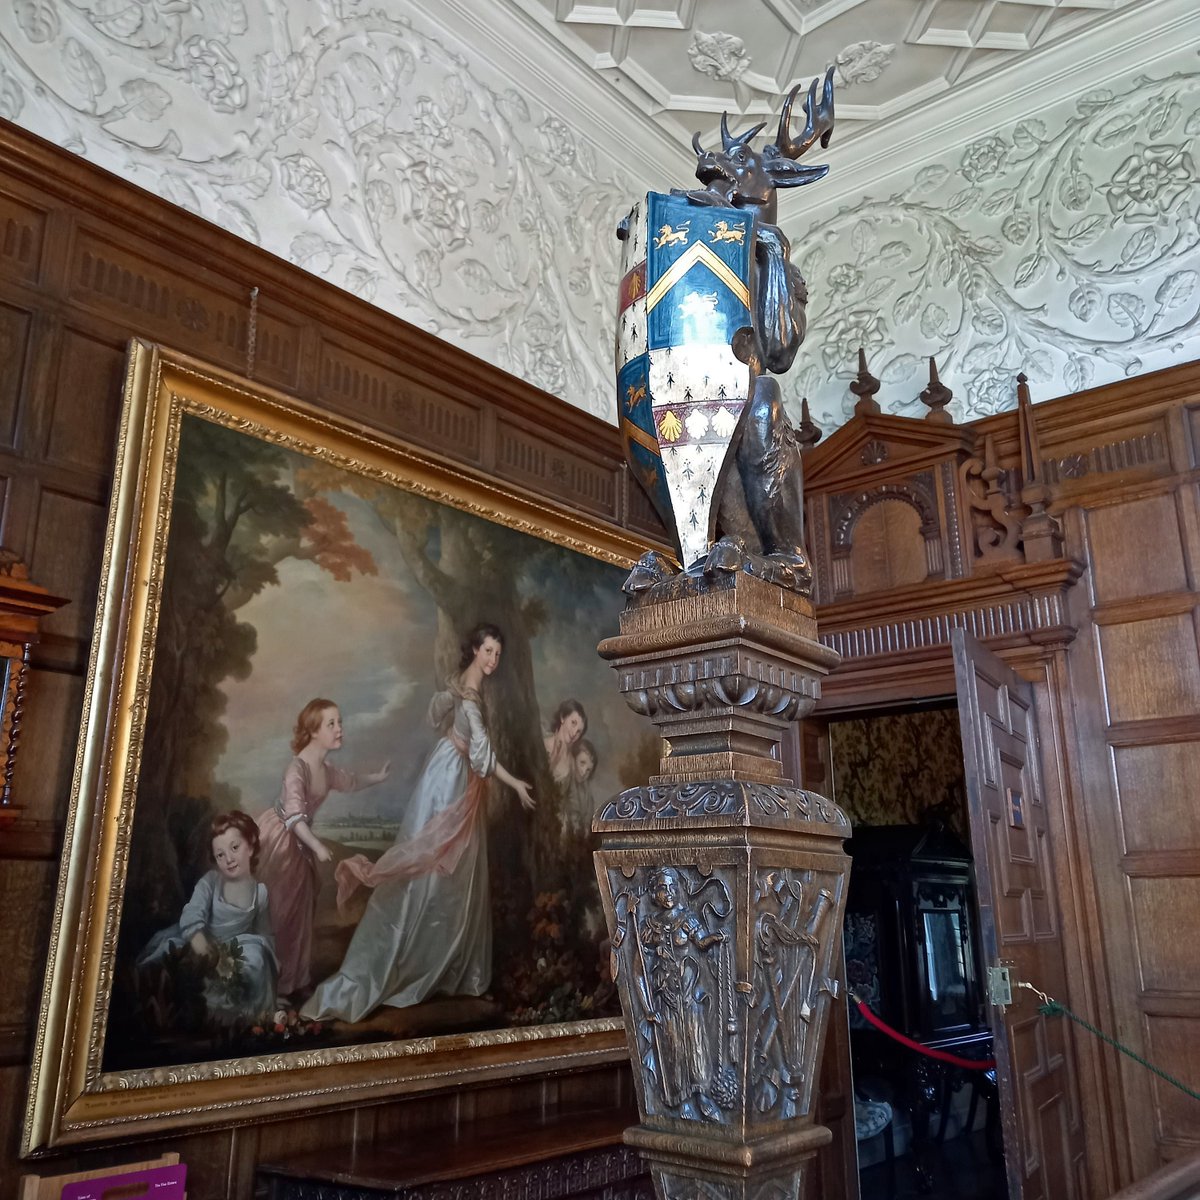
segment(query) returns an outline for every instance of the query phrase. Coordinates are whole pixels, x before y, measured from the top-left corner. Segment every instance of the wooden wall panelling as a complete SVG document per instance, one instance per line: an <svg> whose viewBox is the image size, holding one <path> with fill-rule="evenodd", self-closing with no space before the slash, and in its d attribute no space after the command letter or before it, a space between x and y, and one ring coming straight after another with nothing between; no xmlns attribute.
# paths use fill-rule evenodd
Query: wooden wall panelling
<svg viewBox="0 0 1200 1200"><path fill-rule="evenodd" d="M54 359L54 372L45 417L45 442L39 454L46 464L104 479L111 473L124 377L125 347L120 326L102 330L98 321L90 328L68 323L60 327ZM84 394L91 398L87 420L81 420L77 401Z"/></svg>
<svg viewBox="0 0 1200 1200"><path fill-rule="evenodd" d="M888 592L885 602L871 596L817 608L820 639L843 655L843 663L822 685L821 709L825 712L954 694L949 646L951 629L959 624L1004 657L1033 662L1042 658L1048 646L1067 643L1076 635L1067 600L1083 568L1071 559L1045 563L1008 565L962 579L932 582Z"/></svg>
<svg viewBox="0 0 1200 1200"><path fill-rule="evenodd" d="M1091 857L1096 929L1087 953L1093 986L1090 995L1085 991L1076 1012L1120 1038L1130 1030L1131 994L1136 991L1136 965L1129 920L1122 893L1122 882L1113 865L1120 857L1120 830L1108 763L1107 723L1096 628L1090 622L1091 595L1083 592L1074 597L1081 610L1079 634L1070 657L1070 684L1081 803L1077 812L1077 844L1087 847ZM1102 1045L1095 1050L1103 1070L1102 1096L1113 1106L1114 1135L1112 1152L1120 1186L1146 1173L1153 1164L1147 1155L1144 1116L1148 1098L1136 1079L1132 1091L1117 1052ZM1094 1142L1100 1131L1089 1127L1089 1139Z"/></svg>
<svg viewBox="0 0 1200 1200"><path fill-rule="evenodd" d="M423 384L437 403L399 411L392 430L421 445L436 439L449 457L491 470L486 436L477 462L450 428L436 429L442 400L514 418L531 444L555 444L569 469L563 477L538 480L538 490L572 507L569 483L573 456L592 470L601 462L614 480L623 473L623 458L614 428L297 269L10 126L0 125L0 147L8 166L7 199L18 214L37 209L39 200L51 211L64 211L75 229L73 259L57 294L101 320L119 313L121 321L186 352L244 371L250 287L259 286L259 344L254 377L308 398L320 399L321 341L352 348L360 357L398 364L403 378ZM371 406L377 401L368 388L341 411L366 423L390 427Z"/></svg>
<svg viewBox="0 0 1200 1200"><path fill-rule="evenodd" d="M1092 549L1092 586L1096 603L1101 604L1163 593L1177 593L1190 587L1174 490L1165 490L1117 504L1090 510L1088 526ZM1149 546L1155 547L1152 556L1143 552Z"/></svg>
<svg viewBox="0 0 1200 1200"><path fill-rule="evenodd" d="M29 836L4 842L3 905L0 909L0 952L10 967L0 986L0 1194L9 1194L22 1167L15 1159L25 1100L29 1032L36 1016L62 822L68 797L104 535L126 343L131 335L148 336L241 373L247 369L250 288L260 287L254 376L437 453L469 471L500 478L563 507L613 525L630 524L661 539L661 527L646 504L631 498L615 429L193 217L0 121L0 343L12 368L0 384L0 530L44 585L70 598L36 649L27 712L37 728L18 763L17 783L32 806ZM632 1098L625 1068L608 1067L574 1078L521 1080L479 1095L426 1096L369 1110L346 1110L168 1138L192 1168L190 1195L201 1200L249 1196L259 1155L412 1128L446 1128L448 1122L592 1098ZM105 1147L51 1158L64 1171L137 1158L133 1147Z"/></svg>
<svg viewBox="0 0 1200 1200"><path fill-rule="evenodd" d="M623 466L615 430L522 383L69 155L0 123L0 324L24 358L16 394L0 392L0 471L5 541L61 578L73 603L38 651L36 685L48 671L62 675L39 702L60 715L76 706L97 582L97 529L80 533L80 513L104 511L116 421L111 376L129 334L151 334L188 353L245 370L251 286L260 288L255 376L373 425L391 429L458 462L607 521L662 537L651 509ZM1085 522L1100 592L1075 610L1068 574L996 577L989 590L971 579L893 591L821 610L823 633L852 648L846 666L825 685L832 708L949 693L948 614L976 627L1027 673L1048 662L1063 792L1057 809L1070 851L1064 895L1082 947L1070 992L1120 1037L1172 1053L1200 1012L1194 986L1142 991L1137 983L1144 958L1162 984L1181 982L1166 943L1187 914L1177 905L1165 928L1134 929L1134 921L1158 912L1158 885L1178 879L1195 849L1186 817L1138 823L1139 840L1126 842L1125 828L1154 801L1145 789L1166 787L1169 813L1200 741L1200 669L1185 657L1200 527L1195 496L1200 399L1200 363L1093 391L1035 410L1043 452L1058 491L1054 507L1081 544ZM1085 1093L1099 1074L1096 1104L1111 1106L1116 1175L1142 1174L1187 1138L1177 1113L1138 1069L1101 1047L1091 1074L1081 1049ZM461 1119L465 1109L493 1112L559 1102L565 1094L630 1094L627 1076L614 1069L556 1086L528 1080L461 1100L402 1102L349 1118L352 1134ZM296 1145L320 1137L321 1116L174 1139L185 1158L195 1154L201 1196L243 1195L262 1142ZM39 749L40 811L62 813L78 713ZM24 1094L23 1064L0 1067L0 1119L6 1148L0 1188L8 1186ZM1009 412L974 424L964 437L994 434L1003 469L1016 463L1016 417ZM0 945L24 938L43 948L46 929L19 911L0 913ZM72 1157L82 1166L129 1157L128 1150L106 1149ZM19 1007L37 962L0 1004ZM1178 527L1158 557L1154 548L1172 510ZM1128 568L1115 557L1117 543L1136 547ZM1120 1098L1128 1097L1129 1136L1121 1137ZM54 875L50 840L36 869ZM1146 655L1163 665L1156 676L1137 666ZM1111 720L1101 698L1111 695L1122 718ZM54 544L65 532L74 539L74 555Z"/></svg>
<svg viewBox="0 0 1200 1200"><path fill-rule="evenodd" d="M41 207L27 204L15 196L0 194L0 263L6 274L30 284L37 283L41 274L43 249L47 224L47 213Z"/></svg>
<svg viewBox="0 0 1200 1200"><path fill-rule="evenodd" d="M32 314L25 308L8 304L0 304L0 363L4 363L4 371L0 378L0 448L15 449L17 420L26 374L31 362L30 345L33 325Z"/></svg>
<svg viewBox="0 0 1200 1200"><path fill-rule="evenodd" d="M1200 1017L1200 1008L1194 1007L1190 1016L1179 1016L1182 997L1170 997L1170 1011L1158 1012L1154 1000L1144 1004L1148 1057L1156 1063L1166 1063L1168 1072L1185 1081L1200 1081L1200 1039L1197 1035L1197 1021ZM1196 1153L1196 1100L1155 1076L1151 1081L1152 1101L1157 1135L1167 1160Z"/></svg>
<svg viewBox="0 0 1200 1200"><path fill-rule="evenodd" d="M406 372L404 361L395 355L374 352L376 348L344 345L341 339L322 332L318 344L318 395L322 404L343 415L368 421L373 427L400 436L477 468L486 467L485 426L491 427L481 404L455 394L440 394L432 371ZM454 384L452 380L440 381L443 389Z"/></svg>
<svg viewBox="0 0 1200 1200"><path fill-rule="evenodd" d="M1110 980L1097 967L1095 949L1103 943L1103 929L1096 887L1096 857L1085 819L1089 801L1079 769L1079 732L1076 725L1071 672L1077 645L1058 648L1046 658L1040 671L1028 673L1034 685L1035 708L1041 745L1042 773L1049 834L1054 851L1055 897L1060 915L1068 993L1060 999L1075 1011L1097 1013L1102 1020L1111 1013ZM1107 1073L1103 1045L1063 1019L1063 1036L1071 1040L1085 1131L1087 1182L1079 1191L1084 1196L1107 1196L1128 1176L1128 1162L1125 1099Z"/></svg>
<svg viewBox="0 0 1200 1200"><path fill-rule="evenodd" d="M1085 764L1103 939L1095 954L1111 973L1113 1024L1106 1026L1138 1052L1151 1057L1156 1034L1161 1043L1185 1028L1200 1043L1200 978L1196 976L1194 955L1180 952L1200 914L1200 828L1189 817L1194 806L1193 766L1200 746L1200 649L1197 647L1195 484L1186 463L1179 462L1183 438L1173 439L1175 465L1187 472L1152 484L1128 480L1083 509L1090 566L1090 619L1078 666L1082 675L1090 664L1095 685L1078 680L1076 712L1088 745L1096 748ZM1110 1077L1117 1081L1127 1103L1129 1172L1134 1179L1161 1165L1162 1160L1200 1143L1195 1126L1190 1139L1182 1136L1153 1076L1127 1059L1111 1062ZM1186 1055L1169 1064L1182 1071L1188 1062Z"/></svg>
<svg viewBox="0 0 1200 1200"><path fill-rule="evenodd" d="M957 485L958 466L973 452L974 434L968 427L937 425L884 414L858 418L806 453L810 550L816 563L816 598L819 604L829 604L903 586L965 574L963 520Z"/></svg>
<svg viewBox="0 0 1200 1200"><path fill-rule="evenodd" d="M1192 397L1200 399L1200 361L1081 392L1046 405L1036 404L1034 409L1043 463L1061 501L1085 503L1087 499L1130 481L1172 474L1183 467L1179 454L1178 420L1173 414ZM977 437L993 436L1003 466L1019 461L1016 415L1008 411L972 423Z"/></svg>

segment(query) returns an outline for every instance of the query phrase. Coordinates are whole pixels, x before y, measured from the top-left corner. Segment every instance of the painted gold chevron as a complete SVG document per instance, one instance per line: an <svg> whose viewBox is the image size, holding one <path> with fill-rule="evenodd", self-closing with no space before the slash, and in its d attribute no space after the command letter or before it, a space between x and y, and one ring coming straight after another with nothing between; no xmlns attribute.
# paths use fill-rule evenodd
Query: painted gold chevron
<svg viewBox="0 0 1200 1200"><path fill-rule="evenodd" d="M747 286L724 261L703 243L697 242L691 245L670 267L647 294L646 312L651 312L673 286L680 281L693 265L700 263L709 268L734 294L746 308L750 307L750 298Z"/></svg>

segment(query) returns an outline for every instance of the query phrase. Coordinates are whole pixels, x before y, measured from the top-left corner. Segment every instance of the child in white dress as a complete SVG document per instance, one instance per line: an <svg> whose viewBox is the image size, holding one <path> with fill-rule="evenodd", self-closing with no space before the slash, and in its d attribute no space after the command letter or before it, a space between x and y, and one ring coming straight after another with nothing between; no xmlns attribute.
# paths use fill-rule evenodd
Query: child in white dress
<svg viewBox="0 0 1200 1200"><path fill-rule="evenodd" d="M278 969L268 907L267 887L254 877L260 847L257 823L246 813L236 810L216 816L211 825L213 868L199 880L177 923L155 934L137 960L139 967L164 960L171 951L187 949L206 965L204 995L209 1022L229 1026L258 1023L270 1017L274 1010Z"/></svg>

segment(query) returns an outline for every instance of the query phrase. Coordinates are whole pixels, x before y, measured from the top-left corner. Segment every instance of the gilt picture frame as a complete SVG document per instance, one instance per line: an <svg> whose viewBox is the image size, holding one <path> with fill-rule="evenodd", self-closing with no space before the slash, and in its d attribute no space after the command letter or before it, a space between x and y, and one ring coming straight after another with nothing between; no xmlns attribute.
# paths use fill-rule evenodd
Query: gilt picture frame
<svg viewBox="0 0 1200 1200"><path fill-rule="evenodd" d="M22 1147L25 1155L59 1146L371 1101L417 1091L615 1061L627 1054L590 859L591 805L642 780L658 760L657 736L627 710L594 645L616 630L624 571L646 547L624 534L257 384L148 342L130 343L103 570ZM371 978L356 1009L327 996ZM398 943L377 936L381 927L400 929Z"/></svg>

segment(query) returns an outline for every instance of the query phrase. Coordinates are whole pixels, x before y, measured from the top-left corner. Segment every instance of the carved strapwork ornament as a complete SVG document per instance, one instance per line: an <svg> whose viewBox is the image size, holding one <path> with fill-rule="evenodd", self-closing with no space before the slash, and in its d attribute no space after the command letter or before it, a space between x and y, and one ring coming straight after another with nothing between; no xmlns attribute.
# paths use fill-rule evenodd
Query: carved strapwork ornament
<svg viewBox="0 0 1200 1200"><path fill-rule="evenodd" d="M25 730L25 710L32 648L40 639L40 622L67 602L30 581L25 563L11 550L0 548L0 836L8 832L21 815L22 807L14 787L14 776L18 752Z"/></svg>
<svg viewBox="0 0 1200 1200"><path fill-rule="evenodd" d="M857 407L855 416L819 446L808 447L805 457L805 484L810 553L814 561L815 597L820 605L839 604L878 592L961 579L1006 565L1051 561L1063 557L1062 528L1050 509L1059 485L1052 480L1057 463L1044 463L1026 377L1017 376L1018 409L1012 441L1000 444L996 418L971 426L957 426L946 411L954 393L941 380L931 358L929 383L918 398L927 410L923 418L900 417ZM851 388L874 395L875 383L860 357L860 376Z"/></svg>
<svg viewBox="0 0 1200 1200"><path fill-rule="evenodd" d="M806 515L822 642L842 654L842 664L826 693L827 709L912 698L915 685L931 696L953 687L949 650L951 631L958 626L1011 657L1034 663L1075 637L1068 598L1084 568L1067 553L1056 509L1068 501L1074 478L1093 470L1148 472L1166 459L1165 438L1155 429L1118 444L1100 441L1082 457L1044 455L1025 381L1017 379L1019 408L966 426L944 419L950 394L931 363L930 385L920 397L929 413L915 418L862 412L805 453ZM1073 431L1052 426L1040 432L1043 443L1061 446Z"/></svg>
<svg viewBox="0 0 1200 1200"><path fill-rule="evenodd" d="M850 825L835 804L784 777L776 749L786 725L808 713L819 698L821 680L839 658L819 644L810 601L743 572L721 578L680 580L671 595L626 609L620 635L601 644L600 653L613 663L629 706L651 719L665 736L659 774L605 804L592 827L602 838L595 862L612 940L612 971L621 995L642 1122L625 1136L648 1160L661 1200L746 1200L757 1196L802 1195L807 1162L831 1134L813 1122L813 1101L828 1008L841 989L835 974L848 864L841 847Z"/></svg>
<svg viewBox="0 0 1200 1200"><path fill-rule="evenodd" d="M1018 408L1023 486L1020 493L1021 501L1028 513L1021 525L1021 540L1024 557L1026 562L1042 562L1060 557L1063 551L1062 529L1057 519L1048 513L1046 507L1052 498L1053 490L1045 480L1037 429L1027 377L1022 373L1017 376Z"/></svg>
<svg viewBox="0 0 1200 1200"><path fill-rule="evenodd" d="M984 437L983 456L969 458L960 469L963 495L971 515L971 540L975 557L983 563L1015 562L1021 560L1020 543L1022 515L1011 475L999 466L993 436Z"/></svg>

